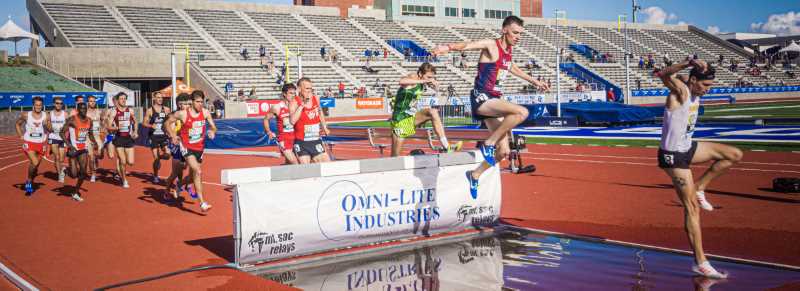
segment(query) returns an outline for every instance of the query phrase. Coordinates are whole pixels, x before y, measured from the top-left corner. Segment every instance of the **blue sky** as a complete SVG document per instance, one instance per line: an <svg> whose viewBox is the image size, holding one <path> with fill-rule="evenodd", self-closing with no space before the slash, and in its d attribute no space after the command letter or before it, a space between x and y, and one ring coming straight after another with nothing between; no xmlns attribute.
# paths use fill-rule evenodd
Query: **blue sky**
<svg viewBox="0 0 800 291"><path fill-rule="evenodd" d="M638 16L638 22L676 24L687 23L714 32L763 32L786 35L791 34L800 34L800 0L637 0L643 9ZM567 10L567 18L576 19L616 21L617 15L630 12L631 0L543 0L543 12L545 17L552 17L555 9ZM4 24L8 16L24 29L29 29L25 0L0 0L3 4L0 8L0 15ZM290 4L292 0L220 0L224 1L235 2ZM0 42L0 48L13 53L13 42ZM19 52L27 52L30 41L19 42Z"/></svg>

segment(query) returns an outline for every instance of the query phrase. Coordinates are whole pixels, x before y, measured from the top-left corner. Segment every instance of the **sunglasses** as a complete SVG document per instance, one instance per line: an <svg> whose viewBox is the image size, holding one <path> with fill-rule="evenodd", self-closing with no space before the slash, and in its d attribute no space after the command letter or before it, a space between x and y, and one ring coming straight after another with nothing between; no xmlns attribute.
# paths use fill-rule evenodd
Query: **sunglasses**
<svg viewBox="0 0 800 291"><path fill-rule="evenodd" d="M61 105L64 103L62 102L56 102L53 104L57 105Z"/></svg>

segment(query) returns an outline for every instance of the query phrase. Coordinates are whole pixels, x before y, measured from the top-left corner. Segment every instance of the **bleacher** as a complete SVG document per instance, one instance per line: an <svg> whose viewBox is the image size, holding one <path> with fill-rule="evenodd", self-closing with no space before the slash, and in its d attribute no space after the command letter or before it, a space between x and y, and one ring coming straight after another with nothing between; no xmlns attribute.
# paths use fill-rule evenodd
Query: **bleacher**
<svg viewBox="0 0 800 291"><path fill-rule="evenodd" d="M435 45L497 37L500 30L467 24L425 25L417 23L408 24L365 17L341 18L337 16L257 12L245 9L241 11L182 8L165 8L129 6L110 6L109 2L99 5L51 3L39 0L74 47L140 47L144 44L156 48L173 48L173 44L189 44L194 61L201 54L204 60L223 60L231 64L201 62L200 66L219 88L229 81L247 91L255 86L258 96L277 97L275 77L257 66L259 46L263 45L274 55L276 61L283 62L284 45L298 46L303 55L305 75L317 81L318 94L328 86L334 87L341 80L351 87L350 76L368 88L379 79L396 91L396 80L403 74L385 63L372 66L380 72L376 74L366 73L360 66L350 63L344 65L323 63L318 49L323 45L330 51L336 50L328 41L345 49L349 55L340 55L340 60L362 59L364 49L380 49L387 40L408 39L425 48ZM763 70L763 76L753 77L745 72L746 57L739 52L690 30L629 27L627 33L608 25L569 23L557 27L545 24L529 23L514 54L514 62L525 71L526 62L532 57L540 67L532 71L534 78L550 79L555 88L556 47L574 55L575 61L619 86L625 85L623 50L626 40L633 55L630 61L631 85L635 88L638 80L642 89L663 88L662 82L652 76L652 69L638 69L638 58L650 55L661 65L664 55L677 62L694 53L714 64L720 54L727 60L717 71L718 87L733 86L740 78L757 86L800 83L797 78L789 78L784 71L791 70L800 75L797 68L786 69L777 67L770 71ZM449 69L443 63L437 64L442 90L452 83L459 95L468 95L476 70L479 52L468 52L467 68L462 69L449 57L442 60L452 65ZM612 64L592 64L591 59L569 49L570 44L584 44L601 53L611 53L614 57ZM526 82L510 75L503 85L505 93L524 94ZM401 61L393 49L388 59L411 72L415 71L419 63ZM562 73L561 86L564 91L573 90L578 80ZM240 45L246 47L252 59L251 63L240 62ZM737 71L728 71L729 61L736 59L741 65ZM378 40L361 30L359 25L375 34ZM316 29L326 37L315 34Z"/></svg>
<svg viewBox="0 0 800 291"><path fill-rule="evenodd" d="M48 13L56 22L70 41L74 47L139 47L133 38L110 13L105 6L76 4L44 3L43 5Z"/></svg>
<svg viewBox="0 0 800 291"><path fill-rule="evenodd" d="M187 14L189 15L205 30L232 55L241 60L240 52L242 47L247 48L249 56L251 60L258 60L258 50L261 45L274 53L279 53L275 56L280 56L282 51L270 44L270 42L257 33L253 28L233 11L205 10L186 10Z"/></svg>
<svg viewBox="0 0 800 291"><path fill-rule="evenodd" d="M194 59L200 58L208 60L217 60L223 58L210 45L206 40L202 37L173 10L165 8L137 7L117 6L120 12L133 26L153 47L158 48L172 49L174 44L188 44L190 47L190 53Z"/></svg>

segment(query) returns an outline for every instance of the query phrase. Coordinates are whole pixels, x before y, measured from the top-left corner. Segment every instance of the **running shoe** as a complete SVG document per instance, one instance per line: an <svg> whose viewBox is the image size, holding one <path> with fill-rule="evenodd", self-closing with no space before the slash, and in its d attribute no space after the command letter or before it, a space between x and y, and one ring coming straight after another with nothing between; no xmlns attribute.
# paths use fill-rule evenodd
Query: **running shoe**
<svg viewBox="0 0 800 291"><path fill-rule="evenodd" d="M451 144L448 149L447 152L450 153L460 151L463 145L463 141L459 141L454 144Z"/></svg>
<svg viewBox="0 0 800 291"><path fill-rule="evenodd" d="M202 202L200 206L202 211L205 212L209 211L212 207L213 206L209 204L206 202Z"/></svg>
<svg viewBox="0 0 800 291"><path fill-rule="evenodd" d="M698 202L700 203L700 207L705 210L708 211L712 211L714 210L713 205L709 203L705 196L705 195L704 191L697 191L696 193Z"/></svg>
<svg viewBox="0 0 800 291"><path fill-rule="evenodd" d="M84 199L78 194L76 193L72 195L72 199L78 202L82 202Z"/></svg>
<svg viewBox="0 0 800 291"><path fill-rule="evenodd" d="M64 183L65 179L65 174L63 170L59 172L58 177L58 182L60 183Z"/></svg>
<svg viewBox="0 0 800 291"><path fill-rule="evenodd" d="M194 190L192 185L187 185L185 189L187 190L185 191L189 193L191 198L194 199L198 199L198 195Z"/></svg>
<svg viewBox="0 0 800 291"><path fill-rule="evenodd" d="M129 184L127 180L123 180L123 182L122 187L125 188L130 188Z"/></svg>
<svg viewBox="0 0 800 291"><path fill-rule="evenodd" d="M480 151L485 161L492 167L496 165L495 157L495 153L496 147L483 144L482 144L480 148Z"/></svg>
<svg viewBox="0 0 800 291"><path fill-rule="evenodd" d="M27 181L26 180L25 187L26 196L31 196L33 192L33 188L32 183L33 182Z"/></svg>
<svg viewBox="0 0 800 291"><path fill-rule="evenodd" d="M706 261L698 265L693 265L692 269L693 272L702 276L715 279L724 279L728 277L728 274L719 272L707 261Z"/></svg>
<svg viewBox="0 0 800 291"><path fill-rule="evenodd" d="M90 178L90 182L92 182L92 183L96 182L96 175L94 174L92 174Z"/></svg>
<svg viewBox="0 0 800 291"><path fill-rule="evenodd" d="M157 184L160 183L160 180L158 176L153 176L152 182L153 184Z"/></svg>
<svg viewBox="0 0 800 291"><path fill-rule="evenodd" d="M470 194L473 199L477 199L478 193L478 185L479 181L478 179L474 179L472 175L473 171L466 171L466 176L468 180L470 189Z"/></svg>

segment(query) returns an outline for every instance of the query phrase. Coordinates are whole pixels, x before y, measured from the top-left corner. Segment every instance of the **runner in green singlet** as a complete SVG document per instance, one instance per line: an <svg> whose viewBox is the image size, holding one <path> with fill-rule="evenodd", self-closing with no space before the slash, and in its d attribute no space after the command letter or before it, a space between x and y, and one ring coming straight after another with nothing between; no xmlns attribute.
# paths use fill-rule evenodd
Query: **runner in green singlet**
<svg viewBox="0 0 800 291"><path fill-rule="evenodd" d="M429 63L423 63L416 72L403 77L399 82L400 87L393 103L392 107L393 111L390 123L392 130L392 156L399 156L401 151L404 139L414 135L417 128L426 122L431 121L434 131L439 138L443 149L447 150L448 152L461 150L462 142L458 142L451 147L445 135L444 128L437 109L431 108L417 109L417 102L424 92L426 86L437 89L439 83L435 79L436 70L434 66Z"/></svg>

